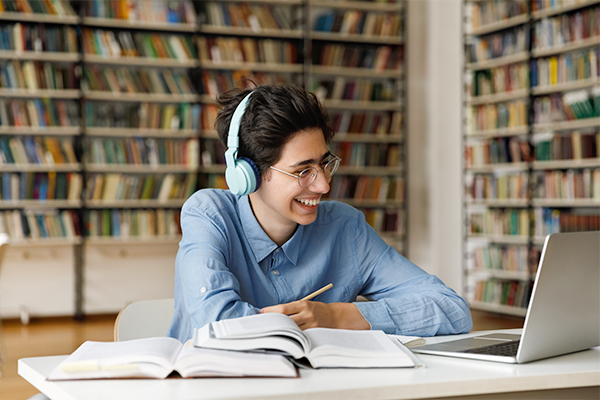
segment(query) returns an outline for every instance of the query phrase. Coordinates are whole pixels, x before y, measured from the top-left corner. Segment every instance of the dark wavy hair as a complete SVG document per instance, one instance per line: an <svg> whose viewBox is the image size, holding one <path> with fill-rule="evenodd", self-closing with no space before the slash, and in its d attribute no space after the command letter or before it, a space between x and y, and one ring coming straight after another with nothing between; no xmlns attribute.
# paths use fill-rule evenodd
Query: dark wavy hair
<svg viewBox="0 0 600 400"><path fill-rule="evenodd" d="M234 89L220 95L217 100L221 108L216 118L215 127L222 142L226 149L231 118L237 106L246 95L252 93L240 123L238 157L247 157L253 160L262 175L273 165L279 161L284 145L298 132L315 128L320 128L323 132L326 143L330 142L334 134L333 129L329 126L327 113L315 95L298 86L286 85L261 85L252 90Z"/></svg>

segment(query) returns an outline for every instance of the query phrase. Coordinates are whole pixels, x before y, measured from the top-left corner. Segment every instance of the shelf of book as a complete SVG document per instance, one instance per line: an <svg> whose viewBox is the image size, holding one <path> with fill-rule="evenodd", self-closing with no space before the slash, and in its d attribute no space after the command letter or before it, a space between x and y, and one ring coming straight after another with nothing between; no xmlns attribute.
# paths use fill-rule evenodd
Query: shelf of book
<svg viewBox="0 0 600 400"><path fill-rule="evenodd" d="M535 275L530 273L526 271L512 271L508 270L486 269L476 269L468 270L467 273L472 276L477 277L488 277L509 280L513 280L528 281L535 278Z"/></svg>
<svg viewBox="0 0 600 400"><path fill-rule="evenodd" d="M109 200L85 200L84 203L86 208L92 208L96 209L101 208L179 208L184 205L185 199L164 200L152 199L133 199L131 200L117 200L113 201Z"/></svg>
<svg viewBox="0 0 600 400"><path fill-rule="evenodd" d="M46 90L40 89L36 90L22 89L4 88L0 88L0 97L5 98L5 97L16 98L40 98L63 99L80 99L80 91L77 89L62 89L64 90L56 89Z"/></svg>
<svg viewBox="0 0 600 400"><path fill-rule="evenodd" d="M502 22L495 22L499 27L492 37L487 30L473 31L466 28L465 44L466 52L464 96L466 116L463 143L466 154L464 168L465 197L463 201L466 232L463 253L465 275L471 275L468 248L476 244L491 254L493 249L515 247L527 250L526 261L538 257L545 235L550 233L593 229L600 219L600 198L595 177L600 166L596 141L600 119L595 106L595 92L600 76L596 76L599 38L596 32L599 1L562 2L554 8L538 10L543 2L521 3L534 8L518 18L508 18L516 24L502 28ZM472 307L500 313L514 314L515 308L504 305L509 288L507 282L517 280L533 280L533 274L522 277L495 275L484 281L486 289L478 288L478 295L469 299ZM509 109L495 108L494 104L519 99L519 93L532 99L526 103L528 117L523 125L509 130L473 130L475 126L487 125L488 121L481 116L500 119L494 113L507 112L513 118ZM527 63L529 80L518 82L517 91L498 94L486 94L504 88L503 73L519 73L519 67L514 63ZM514 11L518 2L497 1L493 7L478 6L478 11L488 14L476 16L491 21L504 12ZM491 146L505 146L504 153L523 162L506 164L488 163L482 165L482 160L499 156ZM504 54L516 49L522 52L480 62L469 62L474 57L489 57L493 54ZM520 138L515 143L500 141L502 137L522 137L529 144L523 147ZM501 190L509 194L507 199L492 198ZM500 270L508 269L505 258L497 260ZM477 233L473 232L504 232L504 235ZM512 146L517 144L521 151L520 158ZM476 296L487 296L487 301L481 302ZM488 53L493 42L500 45ZM483 71L502 66L503 70ZM471 16L465 14L467 26ZM519 308L516 315L526 311ZM486 96L472 96L483 92Z"/></svg>
<svg viewBox="0 0 600 400"><path fill-rule="evenodd" d="M108 27L112 28L135 29L158 31L194 33L197 29L195 24L185 23L161 22L151 22L110 18L92 17L82 17L82 24L87 26Z"/></svg>
<svg viewBox="0 0 600 400"><path fill-rule="evenodd" d="M226 26L218 26L202 25L199 29L200 34L227 35L247 36L258 37L262 36L267 37L285 39L303 39L303 32L300 30L293 30L277 29L261 28L257 30L250 28Z"/></svg>
<svg viewBox="0 0 600 400"><path fill-rule="evenodd" d="M25 239L13 240L11 238L10 244L11 248L19 248L27 249L33 247L68 247L80 245L83 243L83 239L80 237L73 237L71 238L47 238L33 239L29 238Z"/></svg>
<svg viewBox="0 0 600 400"><path fill-rule="evenodd" d="M490 33L521 25L529 21L529 14L522 14L504 20L491 23L487 24L471 29L466 32L467 35L482 35Z"/></svg>
<svg viewBox="0 0 600 400"><path fill-rule="evenodd" d="M181 236L138 236L140 237L132 236L123 237L121 236L117 237L113 236L107 237L89 236L85 238L86 244L97 246L134 245L143 246L163 244L171 245L178 244L181 240Z"/></svg>
<svg viewBox="0 0 600 400"><path fill-rule="evenodd" d="M529 95L529 89L522 89L520 90L514 90L509 92L469 97L464 101L469 105L476 105L488 103L494 103L507 101L527 98Z"/></svg>
<svg viewBox="0 0 600 400"><path fill-rule="evenodd" d="M333 142L365 143L393 143L400 144L404 141L401 135L391 134L371 134L349 133L338 133L333 137Z"/></svg>
<svg viewBox="0 0 600 400"><path fill-rule="evenodd" d="M76 126L66 127L53 127L55 126L47 127L49 126L44 127L40 126L36 127L26 126L8 126L4 125L0 127L0 135L33 135L56 136L75 136L81 134L81 128Z"/></svg>
<svg viewBox="0 0 600 400"><path fill-rule="evenodd" d="M367 11L390 12L398 12L402 10L404 5L400 2L393 2L383 1L379 2L363 1L338 1L316 0L309 0L309 4L312 8L323 7L333 9L343 9Z"/></svg>
<svg viewBox="0 0 600 400"><path fill-rule="evenodd" d="M37 61L60 62L66 63L71 62L72 63L81 61L82 57L81 53L63 52L49 52L27 51L18 51L0 50L0 59L5 60L28 60Z"/></svg>
<svg viewBox="0 0 600 400"><path fill-rule="evenodd" d="M499 313L509 315L518 316L522 317L526 316L527 308L510 306L501 305L497 304L493 304L482 302L468 301L470 309Z"/></svg>
<svg viewBox="0 0 600 400"><path fill-rule="evenodd" d="M148 165L149 164L141 165L111 164L84 164L84 167L87 172L106 173L113 173L117 172L124 173L179 173L194 172L198 169L196 165L187 165L183 164L179 165L174 164Z"/></svg>
<svg viewBox="0 0 600 400"><path fill-rule="evenodd" d="M200 61L199 67L203 69L228 70L241 70L260 71L269 72L292 73L303 73L303 66L299 64L269 63L263 63L255 62L257 63L239 62L228 62L224 61L216 62Z"/></svg>
<svg viewBox="0 0 600 400"><path fill-rule="evenodd" d="M0 13L0 20L24 22L41 23L68 24L74 25L79 23L80 19L77 15L53 15L34 13L14 12L4 11Z"/></svg>
<svg viewBox="0 0 600 400"><path fill-rule="evenodd" d="M323 105L329 109L337 109L361 111L393 111L397 110L402 107L402 102L372 101L363 101L341 100L331 100L327 99L322 101Z"/></svg>
<svg viewBox="0 0 600 400"><path fill-rule="evenodd" d="M110 65L132 66L143 67L170 67L191 68L195 67L200 63L196 60L159 59L146 57L130 57L124 56L120 58L97 55L85 54L83 56L83 61L87 63Z"/></svg>
<svg viewBox="0 0 600 400"><path fill-rule="evenodd" d="M4 164L0 163L0 172L49 172L53 171L58 172L80 172L82 169L82 165L78 163L76 164L72 163L60 164L50 164L46 165L42 164Z"/></svg>
<svg viewBox="0 0 600 400"><path fill-rule="evenodd" d="M478 62L472 62L466 63L465 68L473 71L493 68L525 61L529 60L529 52L520 52L518 53L506 56Z"/></svg>
<svg viewBox="0 0 600 400"><path fill-rule="evenodd" d="M51 209L77 209L82 207L82 202L80 199L66 200L27 200L22 199L18 200L0 200L0 209L13 209L17 208L22 209L28 208Z"/></svg>
<svg viewBox="0 0 600 400"><path fill-rule="evenodd" d="M532 19L540 19L545 17L549 17L588 7L600 3L600 1L596 0L577 0L579 1L560 2L556 2L550 3L544 8L540 9L536 9L532 11ZM537 6L536 2L532 3Z"/></svg>
<svg viewBox="0 0 600 400"><path fill-rule="evenodd" d="M576 90L581 89L585 89L590 88L594 86L600 85L600 78L594 78L579 80L563 83L544 86L540 86L532 87L531 91L533 95L541 95Z"/></svg>
<svg viewBox="0 0 600 400"><path fill-rule="evenodd" d="M195 94L172 94L150 93L125 93L106 91L97 91L83 90L83 97L89 100L111 101L128 102L141 102L164 103L185 103L196 102L199 100L199 96Z"/></svg>
<svg viewBox="0 0 600 400"><path fill-rule="evenodd" d="M390 45L399 45L404 43L403 38L392 36L379 36L373 35L351 34L347 33L325 32L321 32L311 31L309 37L311 40L336 41L362 43L385 44Z"/></svg>
<svg viewBox="0 0 600 400"><path fill-rule="evenodd" d="M198 132L193 129L159 129L137 128L115 128L93 127L84 127L84 135L87 136L114 137L143 137L166 138L183 138L198 137Z"/></svg>
<svg viewBox="0 0 600 400"><path fill-rule="evenodd" d="M543 48L533 49L531 53L533 57L540 58L538 57L550 56L562 53L578 50L595 47L600 45L600 36L591 37L579 40L575 42L549 48Z"/></svg>

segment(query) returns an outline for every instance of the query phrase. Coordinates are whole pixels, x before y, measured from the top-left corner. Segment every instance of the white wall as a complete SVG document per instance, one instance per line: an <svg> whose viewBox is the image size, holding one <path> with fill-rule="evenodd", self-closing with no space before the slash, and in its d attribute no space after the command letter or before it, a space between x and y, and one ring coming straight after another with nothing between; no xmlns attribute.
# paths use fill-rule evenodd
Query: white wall
<svg viewBox="0 0 600 400"><path fill-rule="evenodd" d="M408 252L409 258L427 271L440 277L445 283L461 293L461 234L461 80L462 58L461 19L461 0L409 0L407 12L407 29L408 107L408 205L409 209L408 224L409 239Z"/></svg>

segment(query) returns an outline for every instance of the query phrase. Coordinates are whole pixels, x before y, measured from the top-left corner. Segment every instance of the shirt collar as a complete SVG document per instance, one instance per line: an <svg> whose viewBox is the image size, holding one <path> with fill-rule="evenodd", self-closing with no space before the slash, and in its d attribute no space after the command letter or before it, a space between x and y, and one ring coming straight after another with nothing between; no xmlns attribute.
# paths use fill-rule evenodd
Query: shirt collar
<svg viewBox="0 0 600 400"><path fill-rule="evenodd" d="M272 241L259 224L251 208L248 196L242 196L238 198L240 219L242 224L247 241L258 263L265 259L269 255L278 247L276 243ZM299 225L295 233L282 247L284 253L291 263L295 266L297 261L304 230L304 226Z"/></svg>

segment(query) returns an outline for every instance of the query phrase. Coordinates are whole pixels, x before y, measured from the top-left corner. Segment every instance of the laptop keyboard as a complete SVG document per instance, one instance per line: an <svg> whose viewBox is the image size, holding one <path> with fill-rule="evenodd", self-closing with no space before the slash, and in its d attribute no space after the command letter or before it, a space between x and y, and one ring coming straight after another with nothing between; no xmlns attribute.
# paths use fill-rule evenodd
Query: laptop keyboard
<svg viewBox="0 0 600 400"><path fill-rule="evenodd" d="M520 341L518 340L509 342L491 345L464 351L464 353L484 354L489 355L494 355L512 357L516 357Z"/></svg>

